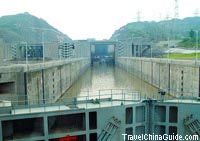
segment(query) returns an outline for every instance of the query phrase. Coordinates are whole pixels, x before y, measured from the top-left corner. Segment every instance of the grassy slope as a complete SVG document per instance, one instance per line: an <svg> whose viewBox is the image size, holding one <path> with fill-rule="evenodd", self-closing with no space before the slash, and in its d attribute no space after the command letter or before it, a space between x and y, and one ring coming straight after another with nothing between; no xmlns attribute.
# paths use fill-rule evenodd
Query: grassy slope
<svg viewBox="0 0 200 141"><path fill-rule="evenodd" d="M191 53L189 54L169 54L169 57L171 59L195 59L196 57L196 53ZM199 59L200 57L200 53L197 53L198 57ZM167 58L168 56L167 54L166 56L163 57Z"/></svg>

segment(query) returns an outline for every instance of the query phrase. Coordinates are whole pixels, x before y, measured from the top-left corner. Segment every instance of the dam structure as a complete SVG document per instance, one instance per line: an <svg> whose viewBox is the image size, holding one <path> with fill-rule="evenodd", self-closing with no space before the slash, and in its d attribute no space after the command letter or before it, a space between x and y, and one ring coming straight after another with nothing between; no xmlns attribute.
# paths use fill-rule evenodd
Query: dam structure
<svg viewBox="0 0 200 141"><path fill-rule="evenodd" d="M122 44L117 41L104 40L100 41L80 40L58 45L54 55L51 59L52 52L46 49L46 52L42 52L44 47L40 44L38 50L34 51L35 45L30 45L32 50L23 50L27 48L22 44L16 46L21 46L21 50L15 47L13 52L8 56L16 61L9 61L0 66L0 140L5 141L9 140L20 141L59 141L63 140L74 141L117 141L130 140L131 135L154 135L150 140L160 140L157 138L166 135L179 135L185 140L198 140L200 133L200 116L199 112L200 80L200 66L199 62L188 60L178 60L155 58L147 58L142 55L146 50L151 49L151 44L138 45L131 43ZM33 54L28 56L28 52ZM40 55L35 55L38 51ZM175 138L172 140L181 140Z"/></svg>

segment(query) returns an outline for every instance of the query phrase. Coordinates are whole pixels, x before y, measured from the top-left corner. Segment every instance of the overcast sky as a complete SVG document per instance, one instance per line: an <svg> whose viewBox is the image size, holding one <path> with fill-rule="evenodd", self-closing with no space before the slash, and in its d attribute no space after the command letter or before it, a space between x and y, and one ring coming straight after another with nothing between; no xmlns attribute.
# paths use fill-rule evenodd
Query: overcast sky
<svg viewBox="0 0 200 141"><path fill-rule="evenodd" d="M59 30L66 34L73 39L85 39L89 38L104 39L109 39L114 31L124 25L131 22L137 21L137 11L141 11L141 20L148 20L148 21L165 19L168 14L172 18L174 15L175 0L1 0L0 9L0 16L29 12L29 13L45 20L50 24ZM196 10L196 9L200 9L200 0L178 0L179 6L179 17L182 18L186 17L193 16Z"/></svg>

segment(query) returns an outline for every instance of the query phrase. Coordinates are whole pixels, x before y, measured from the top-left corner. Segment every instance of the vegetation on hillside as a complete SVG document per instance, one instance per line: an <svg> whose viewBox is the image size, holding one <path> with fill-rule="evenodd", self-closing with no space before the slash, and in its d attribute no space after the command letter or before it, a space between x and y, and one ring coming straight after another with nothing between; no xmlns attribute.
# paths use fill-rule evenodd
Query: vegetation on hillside
<svg viewBox="0 0 200 141"><path fill-rule="evenodd" d="M189 37L183 39L179 44L180 48L181 47L193 48L196 47L197 41L198 41L198 47L200 47L199 44L200 46L199 39L200 39L198 35L198 39L197 38L197 34L195 30L191 30L189 33Z"/></svg>
<svg viewBox="0 0 200 141"><path fill-rule="evenodd" d="M42 32L44 32L45 41L57 41L61 39L64 40L68 41L71 40L68 36L62 33L50 25L45 21L27 13L21 13L23 14L12 15L0 17L0 38L2 38L4 42L9 43L11 43L19 41L25 41L29 43L37 43L42 41ZM48 29L49 30L44 30L44 29Z"/></svg>
<svg viewBox="0 0 200 141"><path fill-rule="evenodd" d="M191 53L187 54L169 54L169 56L167 55L164 56L164 58L168 58L169 57L171 59L195 59L196 57L196 53ZM197 57L200 58L200 53L197 53Z"/></svg>
<svg viewBox="0 0 200 141"><path fill-rule="evenodd" d="M180 40L185 39L182 41L186 41L186 39L190 38L190 31L192 30L196 30L200 29L200 17L189 17L191 18L180 19L176 19L163 21L157 22L136 22L130 23L126 25L115 31L111 38L113 40L132 40L136 39L136 40L140 38L145 39L151 42L156 42L166 40L176 40L176 39ZM187 46L191 46L191 43L187 41L187 42L184 43L186 47Z"/></svg>

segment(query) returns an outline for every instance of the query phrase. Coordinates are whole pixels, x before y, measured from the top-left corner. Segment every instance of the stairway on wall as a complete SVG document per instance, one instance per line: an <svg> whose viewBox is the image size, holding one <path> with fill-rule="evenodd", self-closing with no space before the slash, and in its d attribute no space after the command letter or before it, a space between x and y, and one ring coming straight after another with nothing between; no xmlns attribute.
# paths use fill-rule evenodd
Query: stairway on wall
<svg viewBox="0 0 200 141"><path fill-rule="evenodd" d="M105 127L100 134L98 138L98 141L110 141L112 137L113 137L120 126L121 122L120 120L113 116L112 118L111 116L111 118Z"/></svg>

